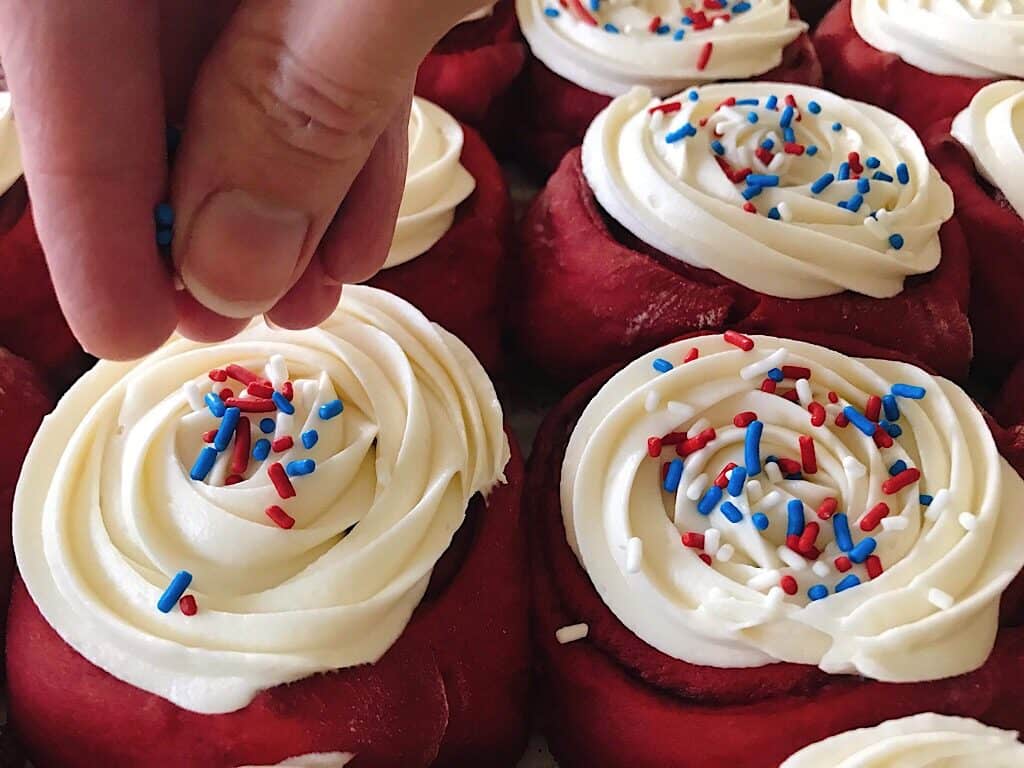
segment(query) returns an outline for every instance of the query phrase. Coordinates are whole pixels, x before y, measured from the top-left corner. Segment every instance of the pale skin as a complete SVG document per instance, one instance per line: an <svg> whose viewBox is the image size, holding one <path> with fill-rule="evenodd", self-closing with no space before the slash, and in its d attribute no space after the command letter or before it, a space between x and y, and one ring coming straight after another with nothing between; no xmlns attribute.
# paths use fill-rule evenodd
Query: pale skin
<svg viewBox="0 0 1024 768"><path fill-rule="evenodd" d="M34 216L62 308L83 346L97 356L113 359L136 358L158 347L176 329L198 340L227 339L259 313L283 328L303 328L317 324L337 306L343 285L371 277L386 259L404 183L408 113L417 64L452 25L483 3L471 0L0 0L0 55L13 98ZM170 267L155 241L153 206L169 197L177 215ZM167 173L166 123L183 124L182 142L171 174Z"/></svg>

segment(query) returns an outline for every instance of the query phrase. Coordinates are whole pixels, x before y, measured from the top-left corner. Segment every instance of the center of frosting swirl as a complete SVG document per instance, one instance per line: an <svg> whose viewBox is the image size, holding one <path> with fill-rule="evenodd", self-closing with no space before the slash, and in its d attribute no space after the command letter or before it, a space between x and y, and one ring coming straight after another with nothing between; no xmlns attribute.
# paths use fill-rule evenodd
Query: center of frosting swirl
<svg viewBox="0 0 1024 768"><path fill-rule="evenodd" d="M745 83L704 86L665 100L652 99L650 92L640 88L614 101L591 125L583 145L583 171L598 201L611 216L645 242L692 265L711 269L758 292L785 298L812 298L850 290L881 299L900 293L906 276L932 271L940 259L939 228L953 213L953 194L929 162L921 142L905 122L877 108L844 99L821 89L777 83Z"/></svg>
<svg viewBox="0 0 1024 768"><path fill-rule="evenodd" d="M964 673L985 662L997 629L999 596L1024 563L1024 530L1015 524L1015 512L1024 501L1024 483L999 455L982 415L958 387L907 364L851 358L804 342L730 334L678 341L634 363L610 380L585 410L567 448L562 481L562 507L568 539L607 605L635 634L662 652L692 663L723 667L755 666L777 661L814 664L832 673L856 672L882 681L915 681Z"/></svg>

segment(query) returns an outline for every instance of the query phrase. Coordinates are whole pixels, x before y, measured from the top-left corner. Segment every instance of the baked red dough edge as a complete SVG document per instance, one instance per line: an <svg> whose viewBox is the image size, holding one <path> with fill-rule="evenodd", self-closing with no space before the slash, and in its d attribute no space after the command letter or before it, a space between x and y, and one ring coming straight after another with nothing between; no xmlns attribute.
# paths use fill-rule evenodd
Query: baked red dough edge
<svg viewBox="0 0 1024 768"><path fill-rule="evenodd" d="M887 684L851 676L829 676L815 667L780 663L751 669L721 669L691 665L658 652L631 633L604 604L567 543L561 513L559 489L562 458L573 427L588 402L614 371L600 373L573 390L547 417L534 444L524 489L533 558L533 630L541 689L537 697L544 729L561 768L643 768L727 766L731 768L763 768L776 765L803 746L843 731L926 711L975 717L1000 727L1020 729L1024 723L1018 695L1024 676L1024 578L1018 578L1003 597L1003 624L996 647L985 666L966 675L926 683ZM800 333L799 338L858 356L903 359L898 355L849 338ZM1024 474L1024 429L1008 432L992 424L1001 452ZM560 646L554 637L557 628L582 622L590 626L587 639Z"/></svg>
<svg viewBox="0 0 1024 768"><path fill-rule="evenodd" d="M490 374L497 374L501 360L501 332L506 302L502 288L507 262L507 246L512 224L512 211L507 187L496 159L475 130L463 124L464 136L461 163L476 181L476 187L470 197L457 207L454 224L441 239L425 253L405 263L382 271L368 281L369 285L389 291L412 303L430 319L460 338L474 353Z"/></svg>
<svg viewBox="0 0 1024 768"><path fill-rule="evenodd" d="M526 744L529 667L527 556L525 533L519 510L523 471L521 453L512 438L512 458L506 469L508 483L495 489L485 502L474 498L466 522L436 568L427 595L400 638L377 663L310 677L261 692L247 708L225 715L198 715L112 677L70 648L42 617L20 580L16 581L10 610L7 655L10 718L35 768L234 768L238 766L272 764L295 755L336 751L356 753L352 768L489 765L512 767Z"/></svg>
<svg viewBox="0 0 1024 768"><path fill-rule="evenodd" d="M965 377L971 359L972 341L966 313L969 289L969 261L963 235L955 219L941 227L942 261L934 272L907 280L903 293L888 299L875 299L850 292L816 299L790 300L767 296L734 283L709 270L698 269L653 250L606 220L583 174L579 148L569 154L530 207L519 229L517 310L511 317L520 350L553 378L572 384L607 365L627 360L682 333L731 327L786 336L801 331L848 334L879 346L904 350L952 379Z"/></svg>

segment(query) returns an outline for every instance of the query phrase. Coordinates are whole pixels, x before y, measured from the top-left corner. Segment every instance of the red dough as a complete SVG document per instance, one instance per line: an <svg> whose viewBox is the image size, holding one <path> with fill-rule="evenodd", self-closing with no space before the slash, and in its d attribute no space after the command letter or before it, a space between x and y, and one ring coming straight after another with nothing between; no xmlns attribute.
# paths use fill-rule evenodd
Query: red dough
<svg viewBox="0 0 1024 768"><path fill-rule="evenodd" d="M932 161L954 192L956 203L956 217L963 230L971 257L971 297L969 313L975 340L975 369L982 373L1003 377L1014 363L1024 358L1024 286L1024 221L1008 202L978 174L971 156L949 133L952 121L946 120L933 127L926 137L927 147Z"/></svg>
<svg viewBox="0 0 1024 768"><path fill-rule="evenodd" d="M477 182L473 194L457 208L455 222L446 234L426 253L406 263L380 271L368 284L392 292L416 306L431 320L438 323L464 341L493 375L500 366L500 329L504 315L505 297L500 287L506 264L506 245L511 227L511 205L500 167L476 131L463 125L465 136L461 162Z"/></svg>
<svg viewBox="0 0 1024 768"><path fill-rule="evenodd" d="M500 147L502 137L507 133L511 104L508 95L526 60L526 46L521 40L513 0L502 0L495 6L493 14L482 19L457 25L438 44L422 63L417 74L416 93L441 106L462 121L478 129L495 148Z"/></svg>
<svg viewBox="0 0 1024 768"><path fill-rule="evenodd" d="M886 684L850 676L829 676L815 667L779 663L752 669L722 669L690 665L660 653L632 634L605 605L566 542L560 507L559 480L564 450L578 415L613 371L607 371L580 385L548 416L535 442L523 495L532 505L529 527L533 549L534 633L544 689L538 699L552 750L562 768L610 768L625 765L641 768L727 766L734 768L762 768L777 764L804 745L846 730L925 711L971 716L1016 729L1024 725L1024 714L1019 706L1019 690L1024 678L1024 628L1017 627L1022 602L1019 582L1004 597L1004 625L996 649L982 668L964 676L925 683ZM854 355L893 358L897 356L851 339L805 334L801 337ZM562 646L554 639L557 628L581 622L589 624L588 638ZM995 427L1001 449L1012 451L1014 460L1024 459L1024 443L1012 445L1007 434Z"/></svg>
<svg viewBox="0 0 1024 768"><path fill-rule="evenodd" d="M875 299L850 292L816 299L794 300L774 298L740 286L711 271L695 268L648 248L606 221L583 175L579 148L571 152L529 209L521 226L519 308L516 319L518 342L523 352L557 380L572 383L610 363L623 361L683 333L699 330L718 330L728 326L785 336L803 330L854 335L873 344L901 349L954 379L965 376L971 356L971 334L966 315L968 292L968 256L959 224L952 220L941 228L943 260L933 273L908 280L901 295L888 299Z"/></svg>
<svg viewBox="0 0 1024 768"><path fill-rule="evenodd" d="M43 619L20 580L14 588L7 651L11 719L36 768L195 768L230 768L251 764L271 764L299 754L339 751L356 753L355 765L366 767L421 766L514 765L524 746L527 733L526 703L529 675L528 603L525 530L518 518L523 462L513 443L513 459L505 471L510 483L495 490L485 502L475 498L463 529L435 571L430 590L402 636L378 663L315 676L265 691L242 711L214 716L192 713L125 683L94 666L66 645Z"/></svg>
<svg viewBox="0 0 1024 768"><path fill-rule="evenodd" d="M860 37L853 25L851 14L851 0L840 0L829 12L814 32L814 41L825 76L825 83L828 88L844 96L876 105L899 116L921 133L938 120L953 116L965 107L979 90L992 81L980 79L930 74L905 62L899 56L875 49Z"/></svg>
<svg viewBox="0 0 1024 768"><path fill-rule="evenodd" d="M554 73L538 60L532 57L527 65L523 90L524 109L522 119L524 123L517 136L517 152L521 163L542 178L547 178L557 167L568 151L580 144L591 122L611 101L610 97L595 93L573 83ZM804 33L783 51L783 60L780 66L751 80L787 82L816 86L822 85L822 70L809 36Z"/></svg>

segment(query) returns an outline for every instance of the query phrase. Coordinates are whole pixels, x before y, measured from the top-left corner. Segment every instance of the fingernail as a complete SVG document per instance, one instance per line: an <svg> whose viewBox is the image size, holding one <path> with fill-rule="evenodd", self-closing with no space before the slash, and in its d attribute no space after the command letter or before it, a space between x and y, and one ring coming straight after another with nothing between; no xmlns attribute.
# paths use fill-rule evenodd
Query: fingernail
<svg viewBox="0 0 1024 768"><path fill-rule="evenodd" d="M310 220L306 213L281 208L259 200L240 190L217 192L208 199L195 215L180 263L180 275L186 287L198 302L221 315L233 318L248 318L269 310L291 287L309 230Z"/></svg>

